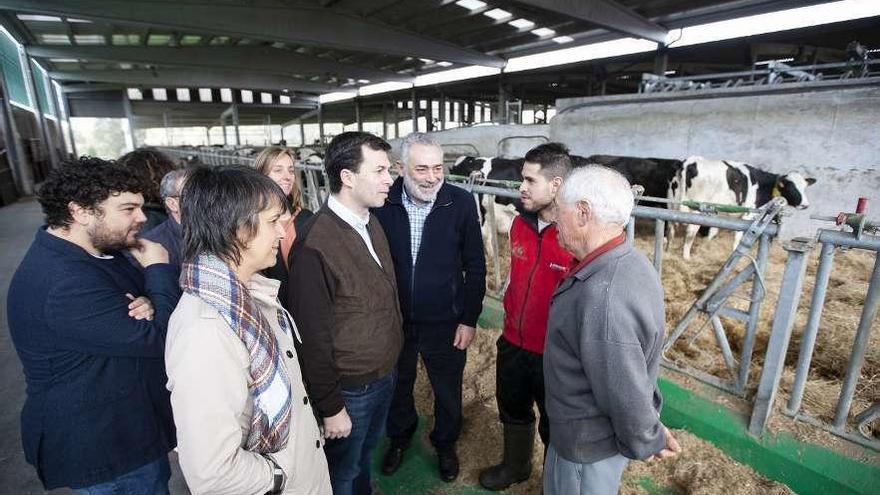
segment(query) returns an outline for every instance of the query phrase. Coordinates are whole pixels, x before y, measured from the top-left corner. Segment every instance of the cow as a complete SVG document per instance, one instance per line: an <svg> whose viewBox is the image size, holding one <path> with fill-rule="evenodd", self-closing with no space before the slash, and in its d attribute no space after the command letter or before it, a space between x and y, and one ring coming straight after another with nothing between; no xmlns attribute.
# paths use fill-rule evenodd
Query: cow
<svg viewBox="0 0 880 495"><path fill-rule="evenodd" d="M696 156L686 158L682 168L672 182L668 193L670 198L679 202L678 210L686 211L690 209L680 203L687 200L700 202L737 205L750 208L760 207L777 195L785 198L789 206L804 210L810 205L805 190L817 181L812 178L805 178L801 173L791 172L784 174L774 174L741 162L725 160L714 160ZM690 259L693 242L700 227L699 225L687 225L683 249L683 259ZM737 246L742 236L742 232L735 232L733 248ZM717 228L710 228L707 240L714 238L717 233ZM671 227L669 245L674 238L676 232Z"/></svg>
<svg viewBox="0 0 880 495"><path fill-rule="evenodd" d="M572 155L573 166L577 167L589 164L600 164L613 169L624 175L631 184L644 186L643 196L666 198L671 184L683 166L683 161L674 159L648 158L607 155L592 155L586 158ZM665 204L647 201L641 203L647 206L665 207Z"/></svg>
<svg viewBox="0 0 880 495"><path fill-rule="evenodd" d="M457 158L448 172L452 175L468 177L474 176L493 180L522 181L522 167L524 162L523 158L509 159L494 157L482 157L462 156ZM487 252L491 253L489 247L490 235L508 235L514 218L521 209L521 203L519 199L497 196L490 204L489 197L483 194L477 194L477 204L482 230L482 235ZM495 219L495 228L494 232L485 220L488 208L492 208Z"/></svg>

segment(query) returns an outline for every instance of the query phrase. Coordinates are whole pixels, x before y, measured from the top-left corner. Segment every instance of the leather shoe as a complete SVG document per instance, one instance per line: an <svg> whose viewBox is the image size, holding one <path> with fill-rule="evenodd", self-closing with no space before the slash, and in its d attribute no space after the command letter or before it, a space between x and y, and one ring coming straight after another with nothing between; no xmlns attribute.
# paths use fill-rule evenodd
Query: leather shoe
<svg viewBox="0 0 880 495"><path fill-rule="evenodd" d="M390 475L396 472L399 468L403 459L403 455L406 448L400 446L390 445L384 456L381 468L381 472L385 475Z"/></svg>
<svg viewBox="0 0 880 495"><path fill-rule="evenodd" d="M455 480L459 473L459 460L454 448L450 448L437 451L440 477L443 482L451 482Z"/></svg>

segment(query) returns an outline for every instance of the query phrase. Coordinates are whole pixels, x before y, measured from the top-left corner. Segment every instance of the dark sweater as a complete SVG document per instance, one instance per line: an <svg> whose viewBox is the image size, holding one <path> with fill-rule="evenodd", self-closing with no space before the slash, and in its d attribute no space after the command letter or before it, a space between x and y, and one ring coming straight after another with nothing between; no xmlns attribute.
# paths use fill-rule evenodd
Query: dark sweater
<svg viewBox="0 0 880 495"><path fill-rule="evenodd" d="M182 262L182 230L181 226L173 217L169 216L169 218L154 228L144 233L141 237L145 239L159 243L167 250L169 258L169 264L173 265L179 269Z"/></svg>
<svg viewBox="0 0 880 495"><path fill-rule="evenodd" d="M37 473L47 489L65 486L77 488L106 482L167 454L176 444L164 366L164 348L167 323L180 295L176 278L177 270L169 264L155 264L142 273L115 251L112 259L95 258L77 245L47 233L44 226L39 232L11 281L7 305L10 332L27 380L27 396L21 416L23 448L26 460L37 468ZM152 321L129 318L126 293L150 298L156 312Z"/></svg>
<svg viewBox="0 0 880 495"><path fill-rule="evenodd" d="M553 296L543 366L551 442L562 457L572 462L593 463L620 453L630 459L644 459L659 452L666 445L659 414L662 400L656 382L665 326L663 292L658 275L644 255L626 243L602 254L563 280Z"/></svg>
<svg viewBox="0 0 880 495"><path fill-rule="evenodd" d="M481 311L485 287L486 267L479 221L473 197L461 188L445 183L440 189L435 202L425 221L415 269L412 260L409 216L402 202L402 179L398 178L392 187L385 205L373 211L383 228L388 241L396 272L402 312L407 322L455 322L474 327Z"/></svg>
<svg viewBox="0 0 880 495"><path fill-rule="evenodd" d="M377 220L372 215L367 226L373 247L382 265L376 263L360 235L325 205L304 226L294 245L290 279L292 290L289 294L290 309L302 337L303 360L303 374L315 407L322 417L330 417L341 411L344 405L340 391L341 387L357 387L379 379L393 370L403 344L402 321L393 264L385 236Z"/></svg>

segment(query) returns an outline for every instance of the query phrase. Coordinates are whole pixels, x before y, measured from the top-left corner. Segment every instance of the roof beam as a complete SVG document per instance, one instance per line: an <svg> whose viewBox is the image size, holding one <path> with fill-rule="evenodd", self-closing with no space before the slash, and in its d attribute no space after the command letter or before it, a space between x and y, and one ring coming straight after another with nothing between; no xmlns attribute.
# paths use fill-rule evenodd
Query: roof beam
<svg viewBox="0 0 880 495"><path fill-rule="evenodd" d="M62 85L62 90L65 94L70 93L88 93L112 90L124 90L126 86L119 84L105 84L101 83L97 84L92 84L84 83L82 84L72 84Z"/></svg>
<svg viewBox="0 0 880 495"><path fill-rule="evenodd" d="M641 16L613 0L518 0L519 3L551 11L586 21L614 31L664 44L666 39L667 29Z"/></svg>
<svg viewBox="0 0 880 495"><path fill-rule="evenodd" d="M251 70L279 74L326 75L331 74L354 79L367 79L372 82L393 81L411 82L413 78L391 72L340 63L328 59L308 56L291 51L262 46L199 46L175 47L107 46L85 46L71 47L65 46L31 45L26 48L30 56L46 58L70 58L176 66Z"/></svg>
<svg viewBox="0 0 880 495"><path fill-rule="evenodd" d="M242 71L211 69L190 70L184 69L161 69L152 70L94 70L72 71L52 71L48 73L52 79L64 81L97 82L123 84L131 86L230 88L258 90L299 91L311 93L321 93L337 90L334 86L298 80L286 76Z"/></svg>
<svg viewBox="0 0 880 495"><path fill-rule="evenodd" d="M249 3L236 4L177 1L172 5L166 2L143 0L79 0L75 2L68 0L0 0L0 8L123 23L147 25L185 32L208 32L221 35L261 39L291 43L316 45L347 50L384 53L401 56L423 57L460 63L504 67L504 59L461 47L452 43L407 32L393 27L323 8L267 5L255 8Z"/></svg>

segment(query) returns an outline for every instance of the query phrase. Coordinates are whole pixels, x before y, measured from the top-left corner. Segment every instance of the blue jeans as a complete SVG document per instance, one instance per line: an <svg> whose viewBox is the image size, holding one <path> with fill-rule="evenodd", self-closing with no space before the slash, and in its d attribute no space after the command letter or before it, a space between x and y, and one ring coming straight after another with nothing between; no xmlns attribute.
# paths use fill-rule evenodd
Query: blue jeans
<svg viewBox="0 0 880 495"><path fill-rule="evenodd" d="M578 463L569 461L559 456L551 441L546 454L543 479L543 494L548 495L614 495L618 493L623 471L630 460L620 454L592 463Z"/></svg>
<svg viewBox="0 0 880 495"><path fill-rule="evenodd" d="M122 475L111 481L74 490L79 494L84 495L169 495L168 484L171 475L169 461L167 456L163 456L158 459L135 470Z"/></svg>
<svg viewBox="0 0 880 495"><path fill-rule="evenodd" d="M396 372L392 372L380 379L355 389L341 389L345 408L352 422L351 434L347 438L327 440L324 448L328 462L331 484L334 495L368 495L372 493L370 474L371 454L383 433L396 380Z"/></svg>

